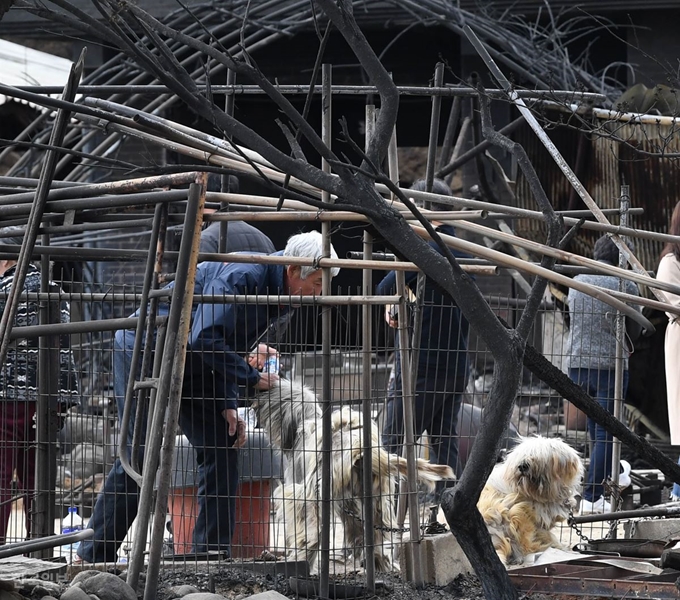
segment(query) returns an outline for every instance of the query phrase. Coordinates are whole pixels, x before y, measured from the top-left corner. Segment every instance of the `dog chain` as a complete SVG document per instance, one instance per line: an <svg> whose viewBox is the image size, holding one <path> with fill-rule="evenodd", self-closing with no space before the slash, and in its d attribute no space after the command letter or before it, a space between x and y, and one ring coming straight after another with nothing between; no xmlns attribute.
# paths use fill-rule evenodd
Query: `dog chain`
<svg viewBox="0 0 680 600"><path fill-rule="evenodd" d="M579 537L581 541L587 543L593 541L588 536L584 534L582 530L573 520L574 515L572 507L571 509L570 507L569 514L568 524L576 533ZM609 530L603 539L612 539L615 531L618 525L618 520L610 520ZM621 508L622 500L620 496L616 500L616 507L615 511L617 511Z"/></svg>
<svg viewBox="0 0 680 600"><path fill-rule="evenodd" d="M374 530L382 531L390 533L405 533L411 530L409 528L383 527L378 525L374 525ZM364 519L349 509L342 505L342 511L358 521L363 524L364 523Z"/></svg>
<svg viewBox="0 0 680 600"><path fill-rule="evenodd" d="M420 525L420 529L426 533L443 533L447 531L446 526L439 523ZM410 528L400 527L385 527L377 525L374 525L373 529L379 531L390 533L406 533L410 532ZM364 523L364 519L349 509L343 506L341 510L361 523Z"/></svg>
<svg viewBox="0 0 680 600"><path fill-rule="evenodd" d="M569 517L568 522L569 526L573 529L578 536L582 542L587 543L591 541L589 537L584 534L582 530L573 520L574 515L572 507L569 510Z"/></svg>

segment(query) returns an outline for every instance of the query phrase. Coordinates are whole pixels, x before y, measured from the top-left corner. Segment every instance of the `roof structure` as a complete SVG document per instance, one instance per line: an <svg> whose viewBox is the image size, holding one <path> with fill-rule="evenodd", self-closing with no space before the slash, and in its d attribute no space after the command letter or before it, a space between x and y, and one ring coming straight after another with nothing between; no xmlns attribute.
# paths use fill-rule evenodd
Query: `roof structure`
<svg viewBox="0 0 680 600"><path fill-rule="evenodd" d="M656 9L677 9L677 0L646 0L643 8L638 0L581 0L577 2L570 0L549 0L549 11L555 14L567 10L578 10L587 13L604 14ZM437 4L442 6L453 5L463 10L476 12L492 10L496 12L535 17L539 13L548 14L545 0L492 0L488 1L474 0L438 0ZM412 22L412 9L408 3L395 3L388 0L357 0L356 19L361 26L371 21L382 22ZM41 22L40 18L21 9L23 3L17 2L0 22L0 35L7 34L14 35L25 32L38 35L62 30L62 25L57 22ZM138 5L154 16L161 18L178 8L177 0L139 0ZM87 14L94 16L98 14L91 0L73 0L72 5ZM228 9L238 8L239 0L214 0L213 4L217 7ZM294 0L281 0L276 3L278 8L300 4ZM190 7L203 3L199 0L187 0L184 4ZM35 29L36 22L40 22L39 30Z"/></svg>

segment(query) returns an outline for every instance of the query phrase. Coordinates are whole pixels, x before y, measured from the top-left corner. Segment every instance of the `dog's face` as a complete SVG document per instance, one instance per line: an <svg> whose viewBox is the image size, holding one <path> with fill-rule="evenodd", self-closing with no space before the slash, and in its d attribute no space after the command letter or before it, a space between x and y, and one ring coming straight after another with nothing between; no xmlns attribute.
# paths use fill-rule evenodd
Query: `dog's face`
<svg viewBox="0 0 680 600"><path fill-rule="evenodd" d="M577 452L562 440L539 437L526 438L509 453L503 466L505 482L513 489L536 502L543 503L569 503L575 495L584 473L583 463Z"/></svg>

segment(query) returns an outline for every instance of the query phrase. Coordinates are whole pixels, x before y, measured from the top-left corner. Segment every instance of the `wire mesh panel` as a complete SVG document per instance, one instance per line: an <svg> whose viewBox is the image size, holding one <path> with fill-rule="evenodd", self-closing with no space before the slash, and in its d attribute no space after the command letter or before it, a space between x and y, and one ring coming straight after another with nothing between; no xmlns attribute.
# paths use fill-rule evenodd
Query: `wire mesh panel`
<svg viewBox="0 0 680 600"><path fill-rule="evenodd" d="M406 568L407 547L413 534L436 535L447 523L439 505L443 490L456 482L441 464L460 478L481 428L492 380L493 357L454 304L439 293L409 294L402 313L368 298L370 323L364 323L360 290L336 288L330 298L307 301L283 293L282 280L262 286L232 285L229 274L264 273L283 275L284 266L239 267L207 262L198 268L175 444L164 535L164 562L172 568L212 573L219 567L268 569L272 572L317 577L326 560L336 581L361 582L369 560L377 570L395 574ZM94 538L53 552L66 559L120 565L130 559L132 546L150 535L138 521L140 472L158 467L144 463L145 440L156 401L155 392L161 363L171 350L163 345L172 284L152 294L156 324L148 314L137 330L144 280L139 263L122 262L107 266L107 278L85 289L72 268L57 270L62 277L42 299L54 309L43 315L44 335L22 338L20 327L34 322L17 322L12 369L22 364L27 369L44 352L45 366L35 369L35 401L4 397L2 463L13 471L1 483L8 542L90 524ZM510 425L497 447L499 461L526 435L558 437L581 453L587 469L597 457L585 418L527 371L518 390ZM599 305L583 302L568 309L549 299L541 305L530 340L563 372L573 368L574 360L603 359L604 351L574 351L574 326L600 343L603 326L609 333L613 316L608 308L593 325ZM38 420L33 418L42 393L54 418L63 418L63 428L52 427L52 439L38 440ZM486 298L493 310L508 323L516 323L524 306L523 299L495 296ZM281 385L257 389L268 346L276 354ZM415 488L410 488L404 404L413 406ZM609 526L557 531L564 543L575 544L581 535L604 537ZM325 356L321 323L325 310L331 319L330 356ZM33 303L27 295L18 314L22 317L38 310L39 286ZM322 487L330 484L330 522L324 522ZM65 320L62 310L69 310L75 329L49 329ZM589 482L596 490L606 476L612 460L607 457L604 471ZM229 445L243 427L243 445L236 450ZM601 439L602 452L611 457L612 439ZM126 397L131 404L129 422L122 428ZM413 389L405 389L404 370L409 368ZM331 438L331 451L325 457L321 440ZM131 318L122 325L101 326L110 320ZM134 365L135 343L141 334L138 362ZM613 371L608 370L605 383L611 388ZM418 503L417 513L408 510L408 502ZM395 578L406 585L407 572ZM605 369L594 369L598 382ZM82 523L70 515L74 507Z"/></svg>

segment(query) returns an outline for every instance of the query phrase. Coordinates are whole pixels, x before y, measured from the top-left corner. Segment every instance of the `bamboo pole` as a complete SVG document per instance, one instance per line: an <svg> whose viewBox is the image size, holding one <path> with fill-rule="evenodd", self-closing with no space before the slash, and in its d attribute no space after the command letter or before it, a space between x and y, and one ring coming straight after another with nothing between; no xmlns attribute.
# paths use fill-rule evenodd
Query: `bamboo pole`
<svg viewBox="0 0 680 600"><path fill-rule="evenodd" d="M508 268L520 270L578 290L606 303L622 312L638 323L645 329L650 332L655 330L652 323L634 309L607 293L593 286L578 281L525 261L462 239L440 233L440 237L451 247L471 254L492 260L497 263ZM421 226L412 226L415 232L423 238L429 239L429 233Z"/></svg>
<svg viewBox="0 0 680 600"><path fill-rule="evenodd" d="M614 110L574 104L561 104L557 102L549 100L539 100L542 105L569 113L580 114L586 113L600 119L635 124L658 125L674 126L680 124L680 117L674 116L655 115L644 113L618 111Z"/></svg>
<svg viewBox="0 0 680 600"><path fill-rule="evenodd" d="M81 85L80 92L89 96L115 94L167 94L172 92L162 84L113 85ZM400 95L415 96L426 96L437 95L445 97L469 97L477 95L478 91L471 87L459 87L452 84L442 86L397 86ZM593 92L562 90L528 90L517 90L520 97L530 99L543 99L543 98L572 100L576 98L595 102L606 100L605 95ZM261 86L250 84L235 84L233 85L210 85L210 91L214 94L239 95L262 95L268 93ZM334 84L331 90L332 95L369 95L378 93L376 86L362 85ZM60 94L64 89L59 86L13 86L15 90L37 94ZM306 84L277 84L277 90L284 95L307 95L310 87ZM491 97L505 99L505 92L501 89L490 89L485 92ZM207 89L204 84L198 84L196 88L202 91ZM10 92L3 90L3 94L12 97ZM315 89L314 94L321 94L320 89Z"/></svg>
<svg viewBox="0 0 680 600"><path fill-rule="evenodd" d="M578 178L564 159L557 148L526 105L490 56L486 48L477 37L469 25L465 25L463 29L466 35L494 77L507 92L511 100L517 107L520 112L570 183L587 206L593 213L596 219L603 224L610 225L608 220ZM638 273L651 280L647 274L646 270L618 234L612 234L611 238L619 250L626 258L631 267ZM665 300L654 287L650 285L650 290L661 300Z"/></svg>
<svg viewBox="0 0 680 600"><path fill-rule="evenodd" d="M197 175L197 171L187 171L189 172L116 181L97 184L85 184L68 182L67 186L63 186L65 182L55 182L47 194L47 201L82 199L94 197L105 194L112 194L123 195L158 188L175 187L189 184L194 181ZM35 196L35 191L14 194L0 195L0 205L7 206L18 204L33 203Z"/></svg>
<svg viewBox="0 0 680 600"><path fill-rule="evenodd" d="M327 211L321 210L311 211L289 210L285 209L277 212L271 211L254 212L250 211L234 211L222 213L214 213L206 216L204 221L249 221L258 222L281 221L318 221L322 222L335 221L369 222L368 218L363 215L348 211ZM460 219L487 219L486 211L433 211L427 215L430 220L443 220L452 221ZM418 219L409 211L400 211L405 220L414 221Z"/></svg>
<svg viewBox="0 0 680 600"><path fill-rule="evenodd" d="M650 277L646 271L642 274L617 267L536 242L519 237L513 234L500 231L478 224L459 220L454 223L460 229L483 236L487 236L498 240L567 262L577 266L588 267L594 271L632 281L639 284L680 295L680 286L657 280ZM423 208L422 213L427 214L427 210Z"/></svg>
<svg viewBox="0 0 680 600"><path fill-rule="evenodd" d="M636 283L680 295L680 285L671 284L651 278L646 271L642 274L597 261L559 249L525 239L512 234L500 231L481 225L464 221L456 221L456 226L460 229L481 235L488 236L501 241L567 262L575 265L589 267L595 271L627 279Z"/></svg>
<svg viewBox="0 0 680 600"><path fill-rule="evenodd" d="M132 119L137 123L149 127L156 127L173 135L180 133L187 137L192 137L199 141L226 151L234 158L246 164L244 156L260 164L275 168L272 164L256 152L227 140L209 134L155 114L150 114L141 110L117 103L100 99L84 98L83 104L114 112L117 112Z"/></svg>

